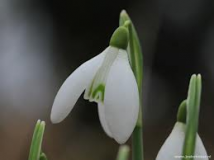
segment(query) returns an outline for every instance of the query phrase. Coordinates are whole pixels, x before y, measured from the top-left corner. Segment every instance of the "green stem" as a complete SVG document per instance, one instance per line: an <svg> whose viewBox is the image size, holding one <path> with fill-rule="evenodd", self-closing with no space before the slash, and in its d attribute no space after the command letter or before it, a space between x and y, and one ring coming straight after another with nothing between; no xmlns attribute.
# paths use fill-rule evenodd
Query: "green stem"
<svg viewBox="0 0 214 160"><path fill-rule="evenodd" d="M132 138L132 159L135 160L143 160L143 148L142 141L143 143L142 134L142 127L136 125L136 126L133 133Z"/></svg>
<svg viewBox="0 0 214 160"><path fill-rule="evenodd" d="M130 24L128 25L129 33L129 47L128 47L130 63L137 82L138 86L140 101L140 107L138 119L137 123L132 135L132 159L135 160L143 160L144 158L143 151L143 147L142 128L142 89L143 69L143 58L140 44L138 36L134 26L130 18L126 12L126 11L123 10L120 15L120 26L124 25L128 20Z"/></svg>

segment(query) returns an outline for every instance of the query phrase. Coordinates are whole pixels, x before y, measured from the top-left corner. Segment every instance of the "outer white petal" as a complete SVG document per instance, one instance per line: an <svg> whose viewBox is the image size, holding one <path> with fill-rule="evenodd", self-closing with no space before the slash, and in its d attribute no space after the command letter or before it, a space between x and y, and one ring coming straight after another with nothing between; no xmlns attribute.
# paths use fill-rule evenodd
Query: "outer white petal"
<svg viewBox="0 0 214 160"><path fill-rule="evenodd" d="M185 133L186 125L182 123L178 122L177 122L174 127L171 133L164 143L159 152L157 156L156 160L181 160L182 158L178 156L180 156L182 155L182 151L185 135ZM207 156L207 153L199 135L197 135L196 143L195 154L197 156ZM202 159L196 157L195 160L197 160ZM207 158L203 158L203 159L208 160L208 156Z"/></svg>
<svg viewBox="0 0 214 160"><path fill-rule="evenodd" d="M103 60L107 49L100 54L84 63L75 70L65 81L59 90L55 98L52 109L51 114L51 119L52 123L58 123L65 119L65 117L69 114L79 97L85 89L88 86L95 75L97 71L101 65Z"/></svg>
<svg viewBox="0 0 214 160"><path fill-rule="evenodd" d="M99 117L101 124L101 125L103 129L106 133L108 136L112 138L112 135L109 129L108 124L107 124L104 110L105 108L104 104L100 103L98 105L98 111Z"/></svg>
<svg viewBox="0 0 214 160"><path fill-rule="evenodd" d="M203 143L199 135L197 133L197 139L195 151L195 155L208 156L208 155ZM201 160L202 158L197 158L194 159L197 160ZM208 157L207 158L203 158L204 159L204 160L208 160Z"/></svg>
<svg viewBox="0 0 214 160"><path fill-rule="evenodd" d="M139 94L137 86L136 80L129 64L127 52L124 50L119 50L118 56L112 66L107 79L105 91L104 103L105 107L104 110L107 123L114 139L119 143L125 143L133 132L138 117L139 109Z"/></svg>

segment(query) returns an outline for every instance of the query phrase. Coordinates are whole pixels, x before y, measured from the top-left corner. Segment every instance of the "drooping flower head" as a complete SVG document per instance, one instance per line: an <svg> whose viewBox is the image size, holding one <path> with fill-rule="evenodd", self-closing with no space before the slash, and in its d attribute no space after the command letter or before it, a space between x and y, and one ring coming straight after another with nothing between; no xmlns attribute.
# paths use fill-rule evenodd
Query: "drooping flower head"
<svg viewBox="0 0 214 160"><path fill-rule="evenodd" d="M182 102L179 107L177 115L177 121L171 133L164 143L159 152L157 156L156 160L176 160L174 159L183 160L192 159L196 160L203 159L208 160L207 152L206 151L202 141L198 134L198 126L199 112L201 95L202 83L201 76L200 74L196 75L195 74L191 76L191 77L188 90L187 99L183 101Z"/></svg>
<svg viewBox="0 0 214 160"><path fill-rule="evenodd" d="M182 160L183 156L182 153L184 141L186 130L186 124L185 124L181 122L176 122L176 123L171 133L164 143L159 152L157 156L156 160ZM207 152L206 151L202 141L198 134L197 133L196 141L194 159L196 160L203 159L201 158L202 156L204 160L208 160ZM186 156L185 154L184 156Z"/></svg>
<svg viewBox="0 0 214 160"><path fill-rule="evenodd" d="M119 143L125 143L128 139L133 131L137 120L139 109L139 94L135 77L129 63L129 61L126 49L129 41L127 27L121 26L114 32L111 38L109 46L101 53L95 57L84 63L73 72L65 81L59 90L55 98L52 109L51 114L51 121L54 123L58 123L65 119L65 118L70 112L74 106L81 94L85 89L84 98L92 102L96 102L98 106L99 119L104 130L109 136L113 138Z"/></svg>

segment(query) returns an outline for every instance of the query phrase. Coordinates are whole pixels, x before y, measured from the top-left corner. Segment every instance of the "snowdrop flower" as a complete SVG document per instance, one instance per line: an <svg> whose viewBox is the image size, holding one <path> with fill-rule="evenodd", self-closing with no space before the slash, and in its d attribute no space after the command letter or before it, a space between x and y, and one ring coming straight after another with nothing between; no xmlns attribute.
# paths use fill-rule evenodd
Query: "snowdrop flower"
<svg viewBox="0 0 214 160"><path fill-rule="evenodd" d="M91 102L95 102L98 104L98 108L99 118L102 126L107 135L115 139L119 143L125 143L128 139L132 133L136 124L137 119L139 110L139 94L137 84L132 70L130 66L126 49L128 44L128 29L122 26L117 29L113 34L110 41L110 46L101 53L95 57L84 63L73 72L66 80L61 87L56 96L53 105L51 113L51 121L54 123L58 123L65 119L74 106L76 102L85 89L84 99L89 100Z"/></svg>
<svg viewBox="0 0 214 160"><path fill-rule="evenodd" d="M186 125L185 124L181 122L177 122L174 127L171 133L164 143L159 152L157 156L156 160L181 160L182 158L182 150L184 142L185 136ZM198 134L197 135L196 140L195 151L195 155L194 159L197 160L202 159L202 156L204 160L208 160L207 152L206 151L202 141Z"/></svg>

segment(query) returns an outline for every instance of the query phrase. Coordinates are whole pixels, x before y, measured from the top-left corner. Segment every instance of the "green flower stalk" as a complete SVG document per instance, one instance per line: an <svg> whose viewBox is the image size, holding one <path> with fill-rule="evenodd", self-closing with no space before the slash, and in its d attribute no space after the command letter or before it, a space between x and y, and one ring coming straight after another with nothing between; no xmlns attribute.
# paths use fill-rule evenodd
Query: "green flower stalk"
<svg viewBox="0 0 214 160"><path fill-rule="evenodd" d="M43 121L38 120L35 127L33 136L31 144L29 156L28 160L47 160L47 158L45 154L41 151L41 149L43 138L45 127L45 122Z"/></svg>
<svg viewBox="0 0 214 160"><path fill-rule="evenodd" d="M201 92L201 76L199 75L193 75L191 78L189 86L187 100L185 100L180 104L177 115L177 120L171 133L164 143L159 152L157 156L156 160L190 160L196 160L201 159L196 156L204 156L203 160L208 160L208 158L207 153L202 141L197 132L198 128L199 110L200 106Z"/></svg>
<svg viewBox="0 0 214 160"><path fill-rule="evenodd" d="M127 11L123 10L120 15L120 23L119 21L120 26L123 26L124 25L128 27L129 33L129 44L128 48L129 58L130 63L136 79L138 86L140 101L140 106L138 120L136 126L132 135L132 149L133 155L132 153L133 159L134 160L142 160L144 159L143 150L142 128L142 89L143 69L143 57L139 40L136 30L130 18L126 12ZM128 21L128 25L127 23Z"/></svg>

